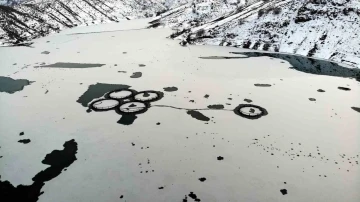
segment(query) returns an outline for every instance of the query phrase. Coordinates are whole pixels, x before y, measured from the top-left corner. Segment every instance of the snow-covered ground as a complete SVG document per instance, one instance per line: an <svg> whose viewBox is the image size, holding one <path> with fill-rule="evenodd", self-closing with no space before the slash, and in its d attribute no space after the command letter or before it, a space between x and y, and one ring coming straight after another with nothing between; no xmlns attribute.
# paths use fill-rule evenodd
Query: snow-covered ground
<svg viewBox="0 0 360 202"><path fill-rule="evenodd" d="M146 201L233 201L302 202L306 201L327 202L337 201L360 202L360 169L359 165L360 145L360 82L355 80L358 70L340 66L334 63L290 55L263 55L268 53L250 53L245 49L230 47L202 46L179 46L177 41L165 38L173 32L169 29L143 29L148 26L147 20L134 20L71 29L34 40L30 47L0 47L0 201L37 201L52 202L75 201L81 202ZM157 93L162 96L148 106L148 110L134 116L114 110L99 112L89 109L95 101L97 107L104 105L110 101L96 102L110 91L115 89L150 90L141 97L148 100ZM267 114L257 119L251 119L243 114L255 115L266 109ZM241 104L252 104L260 107L242 105L242 117L237 107ZM31 200L22 197L31 196Z"/></svg>

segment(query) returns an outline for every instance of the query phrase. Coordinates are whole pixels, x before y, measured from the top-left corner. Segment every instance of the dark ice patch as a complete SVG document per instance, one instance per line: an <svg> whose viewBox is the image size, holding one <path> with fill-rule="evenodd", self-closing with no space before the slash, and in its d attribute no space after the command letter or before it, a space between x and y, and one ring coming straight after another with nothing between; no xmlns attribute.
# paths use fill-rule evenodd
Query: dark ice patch
<svg viewBox="0 0 360 202"><path fill-rule="evenodd" d="M322 93L326 91L322 89L318 89L317 92L321 92Z"/></svg>
<svg viewBox="0 0 360 202"><path fill-rule="evenodd" d="M118 73L126 73L126 71L118 71Z"/></svg>
<svg viewBox="0 0 360 202"><path fill-rule="evenodd" d="M257 87L271 87L271 84L253 84Z"/></svg>
<svg viewBox="0 0 360 202"><path fill-rule="evenodd" d="M24 139L17 141L20 143L27 144L31 142L31 140L29 139Z"/></svg>
<svg viewBox="0 0 360 202"><path fill-rule="evenodd" d="M203 97L205 98L209 98L209 95L207 94Z"/></svg>
<svg viewBox="0 0 360 202"><path fill-rule="evenodd" d="M106 64L99 64L83 63L71 63L60 62L56 63L47 65L39 66L37 67L45 67L62 68L88 68L101 67L105 65Z"/></svg>
<svg viewBox="0 0 360 202"><path fill-rule="evenodd" d="M24 135L24 132L20 132L19 134L20 136Z"/></svg>
<svg viewBox="0 0 360 202"><path fill-rule="evenodd" d="M309 98L310 101L316 101L316 99L314 98Z"/></svg>
<svg viewBox="0 0 360 202"><path fill-rule="evenodd" d="M201 201L197 196L197 195L192 192L190 192L190 194L188 196L193 199L193 200L197 202Z"/></svg>
<svg viewBox="0 0 360 202"><path fill-rule="evenodd" d="M287 194L287 190L286 189L282 189L279 191L283 194L281 195L286 195Z"/></svg>
<svg viewBox="0 0 360 202"><path fill-rule="evenodd" d="M105 95L106 93L111 91L125 89L127 89L131 86L120 84L112 84L98 83L96 84L90 85L87 90L83 95L81 95L77 101L77 102L81 104L82 106L87 107L90 102L94 99L99 98Z"/></svg>
<svg viewBox="0 0 360 202"><path fill-rule="evenodd" d="M249 103L254 102L250 99L244 99L245 102Z"/></svg>
<svg viewBox="0 0 360 202"><path fill-rule="evenodd" d="M134 114L126 114L122 115L120 119L117 123L119 124L126 125L130 125L134 123L134 122L137 118L138 117Z"/></svg>
<svg viewBox="0 0 360 202"><path fill-rule="evenodd" d="M169 92L173 92L178 90L178 88L176 87L164 87L164 89L163 87L164 91Z"/></svg>
<svg viewBox="0 0 360 202"><path fill-rule="evenodd" d="M276 58L288 61L292 65L291 69L311 74L322 75L334 76L338 77L353 78L360 82L360 69L354 68L349 68L338 64L334 62L305 57L305 56L275 53L259 52L229 52L233 54L238 54L246 56L248 58L257 57L261 57L268 56L266 57Z"/></svg>
<svg viewBox="0 0 360 202"><path fill-rule="evenodd" d="M132 78L140 78L142 75L142 73L140 72L135 72L129 77Z"/></svg>
<svg viewBox="0 0 360 202"><path fill-rule="evenodd" d="M9 77L6 77L0 76L0 92L3 92L11 94L15 93L15 92L23 90L25 86L29 85L33 82L28 81L30 80L23 79L19 79L15 80Z"/></svg>
<svg viewBox="0 0 360 202"><path fill-rule="evenodd" d="M356 107L350 107L357 112L359 112L360 114L360 108Z"/></svg>
<svg viewBox="0 0 360 202"><path fill-rule="evenodd" d="M145 67L147 65L143 64L139 64L139 67Z"/></svg>
<svg viewBox="0 0 360 202"><path fill-rule="evenodd" d="M199 181L203 182L207 180L206 179L205 177L201 177L203 178L199 178Z"/></svg>
<svg viewBox="0 0 360 202"><path fill-rule="evenodd" d="M346 87L338 87L338 89L345 91L351 91L351 89Z"/></svg>
<svg viewBox="0 0 360 202"><path fill-rule="evenodd" d="M224 159L224 157L220 156L218 156L217 159L218 160L220 161Z"/></svg>
<svg viewBox="0 0 360 202"><path fill-rule="evenodd" d="M191 117L201 121L208 121L211 119L207 117L198 111L193 110L189 110L188 112L187 110L187 115L188 113Z"/></svg>
<svg viewBox="0 0 360 202"><path fill-rule="evenodd" d="M224 105L220 104L216 104L212 105L208 105L207 107L210 109L219 109L217 110L221 109L224 109Z"/></svg>
<svg viewBox="0 0 360 202"><path fill-rule="evenodd" d="M45 183L61 174L62 170L70 166L76 159L77 148L77 144L74 140L70 140L63 145L65 149L61 150L55 150L46 156L42 163L51 166L37 174L32 178L33 182L31 185L19 185L16 187L12 185L9 181L0 181L0 201L19 201L34 202L38 201L39 196L45 192L40 191L45 184Z"/></svg>
<svg viewBox="0 0 360 202"><path fill-rule="evenodd" d="M48 51L45 51L41 52L41 54L50 54L50 52Z"/></svg>

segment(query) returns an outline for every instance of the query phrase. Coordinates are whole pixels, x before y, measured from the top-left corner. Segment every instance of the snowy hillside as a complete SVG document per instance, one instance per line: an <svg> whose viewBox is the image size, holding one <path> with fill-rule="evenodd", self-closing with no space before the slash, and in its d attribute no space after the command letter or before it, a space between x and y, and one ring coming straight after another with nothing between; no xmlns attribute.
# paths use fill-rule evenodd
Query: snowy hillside
<svg viewBox="0 0 360 202"><path fill-rule="evenodd" d="M231 46L261 50L265 50L290 53L333 60L339 62L346 63L350 65L360 67L360 2L356 0L283 0L262 1L260 0L246 1L228 1L225 4L223 0L199 1L195 3L190 3L185 7L173 14L158 18L154 23L165 26L169 26L177 30L177 34L172 35L172 38L179 38L183 40L183 43L202 44L208 44L226 46Z"/></svg>
<svg viewBox="0 0 360 202"><path fill-rule="evenodd" d="M111 0L53 0L45 1L31 1L12 7L0 6L0 41L4 41L12 43L19 43L23 41L47 35L47 34L58 31L64 28L70 28L76 26L102 23L109 22L117 22L120 20L149 17L155 16L159 12L166 10L166 7L157 0L129 0L125 1Z"/></svg>
<svg viewBox="0 0 360 202"><path fill-rule="evenodd" d="M174 33L169 37L183 40L180 44L206 44L238 47L269 51L282 52L327 59L347 64L356 67L360 67L360 0L354 0L128 0L124 1L114 0L35 0L10 7L0 6L0 44L19 43L67 28L77 26L119 21L137 18L154 17L150 27L170 27L174 29Z"/></svg>

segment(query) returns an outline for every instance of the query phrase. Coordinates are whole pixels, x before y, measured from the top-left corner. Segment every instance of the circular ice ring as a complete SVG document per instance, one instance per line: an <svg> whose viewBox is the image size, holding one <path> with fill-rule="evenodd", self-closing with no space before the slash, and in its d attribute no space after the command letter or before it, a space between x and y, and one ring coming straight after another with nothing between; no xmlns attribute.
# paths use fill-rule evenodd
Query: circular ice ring
<svg viewBox="0 0 360 202"><path fill-rule="evenodd" d="M117 107L120 103L118 100L110 99L100 99L91 103L89 107L93 110L96 111L108 111L113 109Z"/></svg>
<svg viewBox="0 0 360 202"><path fill-rule="evenodd" d="M259 119L260 117L268 115L268 113L266 109L256 105L248 104L240 104L234 109L234 113L242 117L249 119ZM245 113L243 109L247 109L245 108L249 108L253 110L253 112Z"/></svg>
<svg viewBox="0 0 360 202"><path fill-rule="evenodd" d="M112 99L124 99L128 98L132 96L136 93L136 91L128 89L123 89L119 90L115 90L110 92L105 96Z"/></svg>
<svg viewBox="0 0 360 202"><path fill-rule="evenodd" d="M121 105L116 108L116 111L121 114L139 114L143 113L147 111L149 107L149 104L144 102L136 101L129 101L131 102L126 102L121 104Z"/></svg>
<svg viewBox="0 0 360 202"><path fill-rule="evenodd" d="M149 90L150 91L143 91L139 92L134 96L134 100L144 102L152 102L160 100L163 96L163 93L161 92Z"/></svg>

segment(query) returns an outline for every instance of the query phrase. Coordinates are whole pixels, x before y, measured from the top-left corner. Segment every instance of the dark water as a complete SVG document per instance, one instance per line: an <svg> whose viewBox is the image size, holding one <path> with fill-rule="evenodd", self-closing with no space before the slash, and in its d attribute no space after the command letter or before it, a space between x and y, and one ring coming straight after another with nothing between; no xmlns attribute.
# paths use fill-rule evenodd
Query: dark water
<svg viewBox="0 0 360 202"><path fill-rule="evenodd" d="M211 105L207 106L207 108L212 109L224 109L224 105L220 104L213 104L215 105Z"/></svg>
<svg viewBox="0 0 360 202"><path fill-rule="evenodd" d="M220 161L224 159L224 157L220 156L218 156L217 159L218 160Z"/></svg>
<svg viewBox="0 0 360 202"><path fill-rule="evenodd" d="M271 84L253 84L257 87L271 87Z"/></svg>
<svg viewBox="0 0 360 202"><path fill-rule="evenodd" d="M31 142L31 140L29 139L24 139L17 141L20 143L27 144Z"/></svg>
<svg viewBox="0 0 360 202"><path fill-rule="evenodd" d="M73 140L65 142L63 150L55 150L50 153L46 155L42 163L50 166L36 174L32 179L33 183L30 185L19 185L15 187L8 181L0 181L0 201L9 201L34 202L38 201L39 196L43 193L42 188L45 184L45 182L49 181L61 174L63 170L71 165L77 159L75 155L76 155L77 151L77 143Z"/></svg>
<svg viewBox="0 0 360 202"><path fill-rule="evenodd" d="M45 51L41 52L41 54L50 54L50 52L48 51Z"/></svg>
<svg viewBox="0 0 360 202"><path fill-rule="evenodd" d="M191 192L190 193L188 196L193 199L193 200L197 202L201 201L197 196L195 193Z"/></svg>
<svg viewBox="0 0 360 202"><path fill-rule="evenodd" d="M117 123L119 124L126 125L130 125L134 123L134 122L137 118L137 116L133 114L124 114Z"/></svg>
<svg viewBox="0 0 360 202"><path fill-rule="evenodd" d="M349 68L340 65L334 62L305 57L306 56L293 55L274 53L249 52L248 52L231 52L229 53L244 55L244 58L263 57L267 56L268 57L280 59L285 60L292 65L292 69L307 73L321 75L326 75L330 76L350 78L354 78L358 81L360 81L360 69L353 68Z"/></svg>
<svg viewBox="0 0 360 202"><path fill-rule="evenodd" d="M164 89L163 87L164 91L169 92L173 92L178 90L178 88L176 87L164 87Z"/></svg>
<svg viewBox="0 0 360 202"><path fill-rule="evenodd" d="M135 72L129 77L132 78L140 78L142 75L142 73L140 72Z"/></svg>
<svg viewBox="0 0 360 202"><path fill-rule="evenodd" d="M47 65L39 66L40 67L45 67L62 68L88 68L101 67L105 65L106 64L93 64L87 63L89 64L85 63L69 63L60 62L56 63Z"/></svg>
<svg viewBox="0 0 360 202"><path fill-rule="evenodd" d="M250 99L244 99L245 102L249 103L254 102Z"/></svg>
<svg viewBox="0 0 360 202"><path fill-rule="evenodd" d="M81 104L82 106L87 107L88 105L93 99L102 97L104 95L108 92L115 90L126 89L130 88L130 86L121 84L112 84L98 83L89 86L87 91L82 95L81 95L77 101L77 102Z"/></svg>
<svg viewBox="0 0 360 202"><path fill-rule="evenodd" d="M15 80L9 77L6 77L0 76L0 92L5 92L11 94L16 93L14 92L20 91L24 89L24 86L30 85L33 82L29 82L31 81L25 79L21 79Z"/></svg>
<svg viewBox="0 0 360 202"><path fill-rule="evenodd" d="M357 112L359 112L360 114L360 108L356 107L350 107Z"/></svg>
<svg viewBox="0 0 360 202"><path fill-rule="evenodd" d="M352 68L348 68L344 66L338 65L337 63L328 61L305 57L305 56L294 55L275 53L250 52L249 52L231 52L229 53L242 55L245 57L234 56L236 57L222 56L218 56L198 57L204 59L243 59L255 57L263 57L267 56L268 57L280 59L288 61L292 65L291 69L297 70L303 72L312 74L334 76L339 77L350 78L354 78L358 81L360 81L360 69Z"/></svg>
<svg viewBox="0 0 360 202"><path fill-rule="evenodd" d="M281 189L280 192L284 195L288 194L287 193L287 190L285 189Z"/></svg>
<svg viewBox="0 0 360 202"><path fill-rule="evenodd" d="M188 114L192 117L198 120L203 121L210 121L210 118L207 117L198 111L193 110L189 110L188 112L187 110L187 114Z"/></svg>
<svg viewBox="0 0 360 202"><path fill-rule="evenodd" d="M346 87L338 87L338 89L346 91L351 91L351 89Z"/></svg>

